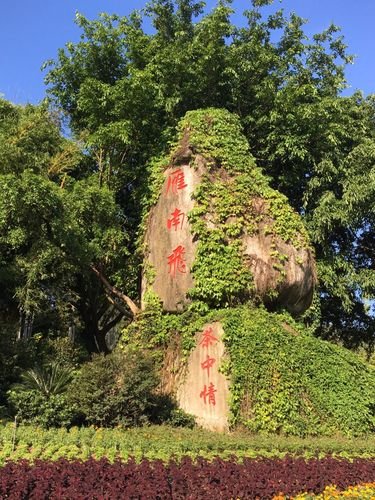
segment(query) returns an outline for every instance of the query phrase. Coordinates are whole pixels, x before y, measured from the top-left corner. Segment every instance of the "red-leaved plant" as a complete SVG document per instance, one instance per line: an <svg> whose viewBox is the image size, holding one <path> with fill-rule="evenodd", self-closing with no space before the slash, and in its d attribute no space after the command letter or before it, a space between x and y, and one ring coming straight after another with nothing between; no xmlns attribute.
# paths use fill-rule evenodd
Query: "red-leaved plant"
<svg viewBox="0 0 375 500"><path fill-rule="evenodd" d="M321 493L327 485L334 484L342 490L352 485L373 481L375 477L375 460L359 459L353 461L330 458L305 460L301 458L267 459L244 459L243 463L238 463L234 457L230 462L218 458L210 462L200 457L194 462L186 456L178 463L172 460L165 464L159 460L151 461L144 459L138 464L133 460L110 463L107 459L82 461L69 461L63 458L53 462L37 461L32 465L26 461L10 462L0 469L0 498L15 499L70 499L74 500L111 499L149 499L197 500L238 498L243 499L269 499L281 492L287 495L293 495L305 491Z"/></svg>

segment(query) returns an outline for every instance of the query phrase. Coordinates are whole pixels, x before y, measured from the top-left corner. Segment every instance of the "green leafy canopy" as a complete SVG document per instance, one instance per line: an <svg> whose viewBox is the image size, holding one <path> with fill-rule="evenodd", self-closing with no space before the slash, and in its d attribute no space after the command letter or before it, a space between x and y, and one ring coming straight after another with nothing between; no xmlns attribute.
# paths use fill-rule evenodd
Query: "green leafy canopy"
<svg viewBox="0 0 375 500"><path fill-rule="evenodd" d="M370 349L374 338L374 323L364 300L374 296L373 249L373 167L374 113L373 100L357 93L350 97L340 96L346 85L344 74L345 65L352 61L337 27L332 25L310 39L304 33L304 20L294 13L288 18L276 6L268 7L269 16L263 15L263 7L271 2L254 0L252 8L244 13L245 26L239 28L231 23L231 3L222 1L209 13L202 13L202 3L191 0L168 1L154 0L141 12L135 12L126 17L104 15L92 22L78 14L77 22L82 32L81 41L61 49L55 61L50 61L46 80L51 98L64 110L76 135L84 140L102 176L116 193L121 206L131 221L130 231L138 232L142 210L150 201L150 159L164 153L175 134L175 126L187 111L207 107L222 108L238 115L256 164L270 177L273 187L285 194L295 210L302 215L314 245L319 265L319 305L306 321L317 325L321 335L344 339L348 346L366 342ZM150 16L154 26L154 33L145 32L142 22L145 15Z"/></svg>
<svg viewBox="0 0 375 500"><path fill-rule="evenodd" d="M374 320L368 306L375 293L374 258L374 99L358 93L346 98L340 94L345 87L345 65L352 61L338 28L333 25L309 39L304 32L304 20L294 13L288 17L268 0L252 2L253 7L246 11L241 28L231 23L232 3L221 0L211 12L205 13L202 2L191 0L152 0L144 9L123 17L105 14L92 21L79 14L75 18L82 35L78 43L68 43L45 67L50 104L55 104L51 113L47 105L19 107L0 100L0 184L7 196L0 200L0 279L3 291L0 305L14 332L19 309L33 317L42 331L48 323L61 333L73 322L88 341L90 350L106 350L104 336L126 316L107 298L108 290L90 270L94 265L109 282L135 299L139 298L140 255L136 253L142 218L152 196L153 158L163 156L175 139L177 122L190 110L220 108L237 115L256 165L269 178L273 187L286 196L293 208L302 216L318 259L319 287L314 306L303 320L326 338L341 339L348 347L365 343L369 354L374 344ZM62 112L70 124L74 140L62 138L59 128L60 116L55 109ZM155 29L146 33L143 22L148 15Z"/></svg>

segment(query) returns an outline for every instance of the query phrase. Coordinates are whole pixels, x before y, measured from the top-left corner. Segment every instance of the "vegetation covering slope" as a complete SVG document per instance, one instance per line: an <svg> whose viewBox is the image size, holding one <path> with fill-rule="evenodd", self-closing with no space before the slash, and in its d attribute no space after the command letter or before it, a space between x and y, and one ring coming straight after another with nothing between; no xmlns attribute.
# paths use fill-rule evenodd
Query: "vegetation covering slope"
<svg viewBox="0 0 375 500"><path fill-rule="evenodd" d="M207 323L221 321L224 328L224 343L230 359L221 367L231 382L231 396L230 405L232 426L243 426L253 431L269 433L280 433L300 436L345 434L354 436L373 432L375 428L375 370L372 366L347 349L315 337L302 325L294 321L288 313L270 313L263 307L255 307L250 303L234 308L212 310L204 315L200 310L194 312L194 307L179 315L164 313L155 302L125 333L123 341L128 344L162 348L159 355L163 357L164 348L170 344L179 345L181 362L187 359L190 351L195 345L195 334Z"/></svg>
<svg viewBox="0 0 375 500"><path fill-rule="evenodd" d="M334 434L338 432L354 435L375 431L375 372L373 367L363 362L354 354L347 350L316 338L282 315L271 314L261 308L249 309L245 308L226 312L224 318L225 343L230 355L230 364L228 370L231 374L233 389L232 409L235 419L254 431L279 432L298 435L313 434Z"/></svg>

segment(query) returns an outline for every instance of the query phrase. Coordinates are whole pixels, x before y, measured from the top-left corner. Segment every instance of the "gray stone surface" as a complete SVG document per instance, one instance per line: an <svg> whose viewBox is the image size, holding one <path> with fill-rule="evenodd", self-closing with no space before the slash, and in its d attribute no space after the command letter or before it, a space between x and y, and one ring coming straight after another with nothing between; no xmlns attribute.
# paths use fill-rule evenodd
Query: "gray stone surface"
<svg viewBox="0 0 375 500"><path fill-rule="evenodd" d="M191 196L200 181L201 177L198 171L185 164L168 168L164 173L165 179L161 195L155 207L151 210L148 221L148 228L146 234L146 245L147 251L146 258L156 273L153 289L161 299L165 310L170 311L177 311L183 309L187 301L186 293L193 285L193 280L190 271L194 258L196 244L193 240L188 221L187 214L193 207L194 203ZM169 256L180 254L178 249L183 249L181 260L177 259L174 263L168 264ZM142 290L145 291L148 285L145 275L142 284ZM184 214L176 218L176 209ZM172 182L179 176L180 172L184 174L178 178L178 182ZM179 225L172 225L178 219Z"/></svg>
<svg viewBox="0 0 375 500"><path fill-rule="evenodd" d="M225 356L224 346L222 341L223 329L219 321L211 324L206 324L202 330L196 334L196 346L192 351L183 373L179 375L176 384L176 394L178 403L183 410L195 416L198 424L207 429L218 431L228 431L228 422L229 408L228 404L229 394L229 384L224 375L217 370ZM208 369L207 365L213 365Z"/></svg>
<svg viewBox="0 0 375 500"><path fill-rule="evenodd" d="M298 249L291 245L272 235L267 234L261 228L253 235L244 237L244 253L248 258L248 262L253 276L256 291L266 305L281 305L287 308L290 312L298 314L304 311L311 305L316 278L314 259L311 250L302 248ZM272 256L275 251L287 257L282 266L283 275L278 268L280 261ZM278 295L270 294L274 289Z"/></svg>

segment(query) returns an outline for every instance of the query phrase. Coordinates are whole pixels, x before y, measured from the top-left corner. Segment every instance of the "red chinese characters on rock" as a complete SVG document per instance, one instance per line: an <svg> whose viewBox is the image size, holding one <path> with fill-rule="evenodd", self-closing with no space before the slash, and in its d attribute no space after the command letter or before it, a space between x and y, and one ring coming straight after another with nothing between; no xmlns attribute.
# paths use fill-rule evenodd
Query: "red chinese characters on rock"
<svg viewBox="0 0 375 500"><path fill-rule="evenodd" d="M185 177L184 172L180 169L178 169L171 173L168 178L166 190L166 194L177 194L178 190L181 190L188 186L187 185L185 181Z"/></svg>
<svg viewBox="0 0 375 500"><path fill-rule="evenodd" d="M206 361L205 359L202 363L201 361L201 366L203 370L207 369L207 372L209 378L209 371L213 366L216 361L216 359L215 358L211 358L207 353Z"/></svg>
<svg viewBox="0 0 375 500"><path fill-rule="evenodd" d="M185 219L185 214L182 212L177 208L171 213L172 217L171 218L167 220L167 228L169 229L174 228L175 232L179 227L181 230Z"/></svg>
<svg viewBox="0 0 375 500"><path fill-rule="evenodd" d="M185 247L179 244L167 258L168 272L172 279L176 278L177 274L186 274ZM170 173L168 177L166 189L166 195L176 195L180 189L181 190L187 187L187 183L185 181L185 175L183 169L177 169ZM175 208L174 212L171 213L172 217L167 220L167 226L168 230L175 229L173 230L182 229L185 219L185 215L179 208Z"/></svg>
<svg viewBox="0 0 375 500"><path fill-rule="evenodd" d="M208 400L208 404L211 405L215 406L216 404L215 392L218 392L215 388L213 383L211 382L207 389L207 385L204 385L204 389L200 392L200 397L203 398L205 404L207 404L207 400Z"/></svg>
<svg viewBox="0 0 375 500"><path fill-rule="evenodd" d="M219 340L215 337L214 337L212 328L210 327L205 330L204 330L202 338L199 344L200 345L204 348L207 348L217 342Z"/></svg>
<svg viewBox="0 0 375 500"><path fill-rule="evenodd" d="M216 404L216 399L215 394L217 390L212 382L208 386L205 384L203 389L200 393L200 398L203 398L204 404L215 406ZM199 344L203 349L207 349L211 346L218 342L218 339L213 335L213 331L212 327L207 327L203 332L201 340ZM207 375L210 379L210 370L216 362L216 359L210 356L208 352L207 352L206 359L200 363L203 370L207 370Z"/></svg>
<svg viewBox="0 0 375 500"><path fill-rule="evenodd" d="M180 245L174 249L172 253L168 257L168 264L169 268L168 271L171 276L175 278L177 273L186 273L186 264L184 256L185 252L185 248Z"/></svg>

